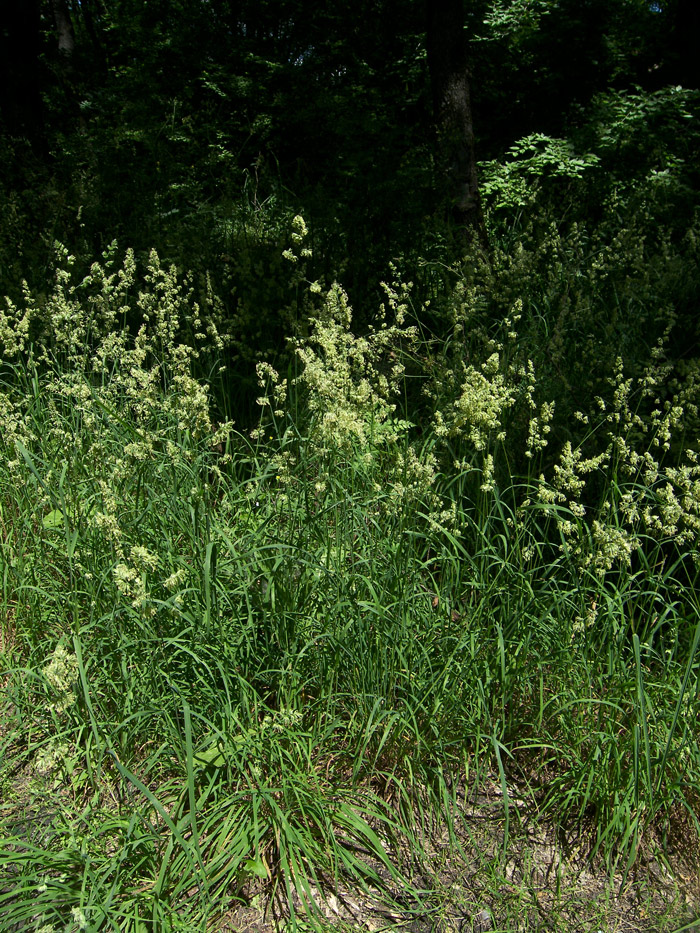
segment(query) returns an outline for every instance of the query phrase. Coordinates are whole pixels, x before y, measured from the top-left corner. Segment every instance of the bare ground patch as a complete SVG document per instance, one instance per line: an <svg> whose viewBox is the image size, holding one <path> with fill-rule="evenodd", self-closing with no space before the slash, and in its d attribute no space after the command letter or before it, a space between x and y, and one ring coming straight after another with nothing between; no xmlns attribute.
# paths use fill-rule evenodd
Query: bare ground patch
<svg viewBox="0 0 700 933"><path fill-rule="evenodd" d="M324 892L310 888L317 911L315 927L322 930L424 933L649 933L700 931L700 867L697 852L677 850L668 857L641 854L632 870L609 872L601 860L588 858L588 837L580 832L566 833L549 821L537 820L522 802L512 806L508 838L504 849L504 810L499 786L494 780L481 786L479 793L466 800L462 792L457 798L459 809L452 838L445 825L436 824L422 832L421 851L393 852L410 884L398 884L379 863L371 866L386 879L386 889L360 892L337 883ZM216 928L231 933L272 933L291 928L289 910L280 894L270 896L262 887L248 891L248 903L229 913ZM299 929L311 929L308 909L295 897Z"/></svg>

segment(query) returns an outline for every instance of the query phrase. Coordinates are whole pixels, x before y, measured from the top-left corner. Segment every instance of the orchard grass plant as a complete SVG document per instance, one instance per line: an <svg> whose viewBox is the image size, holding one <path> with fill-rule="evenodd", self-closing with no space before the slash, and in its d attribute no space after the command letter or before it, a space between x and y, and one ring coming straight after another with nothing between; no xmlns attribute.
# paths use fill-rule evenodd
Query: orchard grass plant
<svg viewBox="0 0 700 933"><path fill-rule="evenodd" d="M281 904L290 929L328 929L324 906L339 888L430 907L411 870L428 859L429 827L446 826L449 849L457 859L470 823L464 797L492 785L501 793L500 835L492 866L508 858L526 804L533 819L579 838L590 860L627 879L644 859L674 857L682 834L691 853L698 843L700 622L698 599L700 492L697 368L670 363L671 311L644 363L612 357L592 389L567 395L536 351L533 295L523 292L486 324L478 293L464 277L450 293L447 332L428 340L409 283L388 282L374 325L357 335L348 298L338 283L311 282L290 345L287 372L258 363L260 420L252 433L232 424L235 404L218 389L236 325L227 326L213 295L151 256L145 268L113 248L77 282L67 252L58 248L54 290L0 310L0 437L1 723L0 916L7 931L224 929L233 910L264 895ZM303 270L306 226L296 217L285 261Z"/></svg>

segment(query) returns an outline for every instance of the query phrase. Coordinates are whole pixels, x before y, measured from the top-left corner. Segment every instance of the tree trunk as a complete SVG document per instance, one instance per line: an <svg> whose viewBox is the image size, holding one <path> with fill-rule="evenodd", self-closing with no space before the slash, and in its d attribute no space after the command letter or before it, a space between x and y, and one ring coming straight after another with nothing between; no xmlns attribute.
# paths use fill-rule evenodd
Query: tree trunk
<svg viewBox="0 0 700 933"><path fill-rule="evenodd" d="M91 41L99 68L104 72L106 65L106 58L105 51L97 31L93 9L92 0L81 0L80 9L87 33Z"/></svg>
<svg viewBox="0 0 700 933"><path fill-rule="evenodd" d="M40 90L40 12L38 0L25 0L7 4L0 25L0 112L9 135L24 136L43 149L44 139L43 105Z"/></svg>
<svg viewBox="0 0 700 933"><path fill-rule="evenodd" d="M66 0L52 0L52 4L56 26L59 53L66 69L70 70L72 66L72 58L75 47L75 39L73 26Z"/></svg>
<svg viewBox="0 0 700 933"><path fill-rule="evenodd" d="M433 100L433 109L437 135L438 166L445 181L445 194L450 206L450 213L464 241L473 239L475 235L484 243L485 231L478 186L471 104L470 83L463 0L427 0L427 52Z"/></svg>
<svg viewBox="0 0 700 933"><path fill-rule="evenodd" d="M671 41L672 49L676 57L676 69L677 77L684 86L690 88L700 88L700 49L698 45L700 41L700 0L678 0L674 21Z"/></svg>

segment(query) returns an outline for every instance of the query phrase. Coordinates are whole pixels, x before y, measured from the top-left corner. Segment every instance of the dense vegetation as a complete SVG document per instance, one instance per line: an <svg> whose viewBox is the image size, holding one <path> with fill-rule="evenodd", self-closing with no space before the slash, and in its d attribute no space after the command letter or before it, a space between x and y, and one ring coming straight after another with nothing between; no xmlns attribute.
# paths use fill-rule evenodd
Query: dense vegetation
<svg viewBox="0 0 700 933"><path fill-rule="evenodd" d="M0 926L7 931L234 929L235 905L273 896L291 929L342 929L326 919L328 899L353 888L438 924L438 894L415 875L435 865L434 834L445 831L447 860L464 857L472 802L487 787L500 793L499 842L487 860L497 875L527 820L575 837L590 863L625 882L652 859L677 866L700 842L700 343L698 13L686 0L473 0L435 4L462 19L475 135L458 151L478 156L478 199L460 209L424 5L414 0L342 3L35 0L6 11L2 31L0 305ZM482 893L470 925L487 902L493 930L574 929L551 902L545 912ZM679 903L666 921L669 930L693 920Z"/></svg>

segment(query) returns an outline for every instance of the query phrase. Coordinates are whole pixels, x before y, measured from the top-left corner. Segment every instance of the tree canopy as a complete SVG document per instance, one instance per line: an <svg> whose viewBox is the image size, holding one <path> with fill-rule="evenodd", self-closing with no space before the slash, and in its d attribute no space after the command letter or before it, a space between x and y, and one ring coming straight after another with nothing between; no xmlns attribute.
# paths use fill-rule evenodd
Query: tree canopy
<svg viewBox="0 0 700 933"><path fill-rule="evenodd" d="M497 159L517 140L533 133L571 137L587 123L599 94L640 90L646 94L677 83L689 88L698 83L692 37L698 34L693 2L648 3L644 0L453 0L427 4L423 0L301 3L290 0L181 2L174 0L34 0L6 6L2 28L3 95L0 104L7 162L22 178L7 177L5 193L24 189L27 211L41 227L66 240L83 236L91 243L117 235L142 248L158 243L177 252L191 248L187 231L216 230L244 189L261 204L270 198L302 206L314 216L331 257L334 241L345 256L385 260L392 252L408 249L425 230L425 217L444 218L445 181L436 147L435 87L451 54L435 13L446 10L446 30L462 44L451 65L470 72L475 152L479 160ZM430 48L434 49L431 89Z"/></svg>

